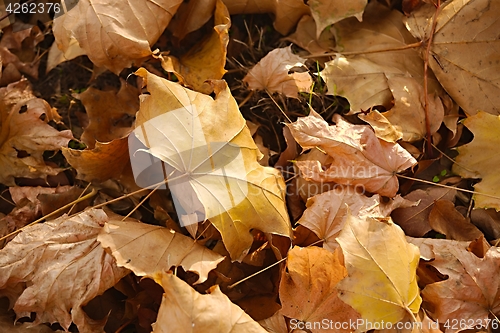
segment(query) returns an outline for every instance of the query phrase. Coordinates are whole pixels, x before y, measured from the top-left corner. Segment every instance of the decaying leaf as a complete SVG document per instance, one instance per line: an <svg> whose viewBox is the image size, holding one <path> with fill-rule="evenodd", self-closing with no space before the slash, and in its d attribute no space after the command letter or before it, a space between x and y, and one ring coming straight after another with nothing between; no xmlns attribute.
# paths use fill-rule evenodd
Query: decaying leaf
<svg viewBox="0 0 500 333"><path fill-rule="evenodd" d="M94 298L113 286L130 271L116 266L115 259L98 244L97 237L108 217L102 210L91 209L70 218L63 216L58 219L29 227L19 234L0 251L0 294L8 295L18 317L29 316L32 311L36 313L35 324L47 322L52 323L58 322L66 331L73 321L81 332L103 332L104 323L93 320L86 315L82 307Z"/></svg>
<svg viewBox="0 0 500 333"><path fill-rule="evenodd" d="M227 46L229 41L229 30L231 23L228 11L222 0L217 0L215 7L214 20L214 30L206 40L201 42L201 47L197 44L185 55L178 59L172 56L161 57L163 69L170 72L174 72L180 81L188 87L192 88L197 91L208 94L213 91L212 86L205 81L210 80L219 80L227 72L224 68L226 61Z"/></svg>
<svg viewBox="0 0 500 333"><path fill-rule="evenodd" d="M422 292L422 296L425 301L432 305L430 315L441 323L457 321L462 324L454 325L448 325L445 332L449 333L472 328L478 328L483 324L487 324L491 315L496 316L500 315L500 282L498 278L500 271L500 252L497 247L491 247L481 259L473 253L468 251L462 242L434 239L427 239L420 243L419 247L427 247L433 260L428 263L437 269L441 273L449 276L446 280L427 285Z"/></svg>
<svg viewBox="0 0 500 333"><path fill-rule="evenodd" d="M291 229L284 201L284 183L282 177L276 169L263 167L256 161L260 154L227 86L224 81L213 81L216 100L208 96L185 89L178 84L160 78L140 68L136 74L144 78L150 95L141 95L141 106L136 118L136 128L128 141L137 140L131 145L138 145L139 149L132 148L132 154L139 158L138 163L144 160L140 155L147 153L147 159L156 158L159 168L155 169L155 165L139 165L133 160L134 173L139 186L148 187L168 177L168 185L173 195L175 205L183 225L186 225L209 219L220 232L225 246L234 260L241 260L249 249L253 241L250 228L290 237ZM151 183L140 183L140 175L150 176L156 169L160 175Z"/></svg>
<svg viewBox="0 0 500 333"><path fill-rule="evenodd" d="M45 151L56 151L65 146L73 137L70 130L59 131L47 124L51 120L61 120L56 110L51 108L47 102L34 96L28 80L24 79L0 89L0 183L10 186L15 186L15 177L36 178L44 178L48 175L56 175L63 169L50 166L44 162L43 155Z"/></svg>
<svg viewBox="0 0 500 333"><path fill-rule="evenodd" d="M375 195L368 197L360 193L356 193L354 188L345 186L347 187L322 193L315 196L307 200L307 208L297 223L302 225L313 231L319 238L323 240L323 247L332 252L339 246L335 238L336 238L344 227L347 216L348 208L353 215L361 218L372 217L387 217L395 208L413 206L414 204L398 196L386 203L382 203L379 195Z"/></svg>
<svg viewBox="0 0 500 333"><path fill-rule="evenodd" d="M356 322L360 315L350 306L341 301L338 295L337 285L347 274L346 268L340 263L338 250L333 253L321 248L315 247L303 248L295 247L288 253L287 271L283 271L280 286L280 298L283 306L281 313L285 316L297 319L305 323L321 322L325 319L334 322ZM311 328L311 332L351 332L350 327L334 330L332 326L330 330Z"/></svg>
<svg viewBox="0 0 500 333"><path fill-rule="evenodd" d="M429 223L429 215L436 201L443 199L451 201L454 200L457 190L438 187L431 187L424 190L418 189L404 196L404 199L419 203L412 207L407 207L395 209L391 215L395 223L397 223L404 231L406 235L414 237L422 237L432 229Z"/></svg>
<svg viewBox="0 0 500 333"><path fill-rule="evenodd" d="M216 267L224 258L220 255L197 243L192 239L176 232L160 226L155 226L133 221L120 221L116 219L112 219L105 224L98 238L104 248L110 248L111 254L115 257L118 266L128 268L138 276L153 276L160 272L169 270L173 266L181 266L187 271L192 271L199 274L198 283L204 282L207 278L208 272Z"/></svg>
<svg viewBox="0 0 500 333"><path fill-rule="evenodd" d="M387 83L394 98L394 106L388 111L383 113L373 110L367 115L360 114L359 118L369 123L374 129L378 137L390 142L395 142L401 139L408 142L412 142L424 138L428 134L432 135L439 129L444 118L444 108L440 98L434 94L428 96L428 119L430 126L430 133L427 133L426 122L425 101L423 88L414 78L403 76L387 77Z"/></svg>
<svg viewBox="0 0 500 333"><path fill-rule="evenodd" d="M256 64L243 79L248 85L251 90L266 90L272 93L276 92L281 93L288 97L297 98L299 92L309 92L312 85L312 79L308 72L300 73L293 73L289 74L289 70L295 67L303 67L306 60L292 53L291 46L285 48L275 49L269 53Z"/></svg>
<svg viewBox="0 0 500 333"><path fill-rule="evenodd" d="M439 81L450 95L464 110L469 115L474 115L480 110L496 115L500 114L500 79L497 74L500 70L500 54L498 50L500 43L498 32L500 28L500 20L498 16L500 9L500 2L488 0L455 0L444 3L436 19L436 27L430 50L429 64ZM435 9L432 4L413 12L411 17L407 20L406 25L409 31L420 40L428 40L431 33Z"/></svg>
<svg viewBox="0 0 500 333"><path fill-rule="evenodd" d="M311 9L311 14L316 23L316 35L317 39L326 27L346 18L354 16L360 21L362 21L363 13L365 7L367 3L367 0L356 0L352 1L334 0L309 0L308 3Z"/></svg>
<svg viewBox="0 0 500 333"><path fill-rule="evenodd" d="M318 161L305 161L296 163L305 178L321 182L335 182L348 185L357 185L368 191L394 198L398 189L398 181L395 173L407 169L416 163L415 159L404 149L399 145L378 139L371 128L365 125L353 125L342 119L337 113L333 118L337 125L331 126L316 112L312 111L309 116L300 118L295 122L288 125L297 141L303 148L307 149L319 147L334 159L325 171Z"/></svg>
<svg viewBox="0 0 500 333"><path fill-rule="evenodd" d="M315 20L311 16L307 15L302 17L297 26L296 31L285 38L290 41L313 54L319 54L332 51L334 47L334 36L330 29L325 29L318 38L317 36Z"/></svg>
<svg viewBox="0 0 500 333"><path fill-rule="evenodd" d="M497 172L499 163L498 159L498 155L491 153L497 151L500 144L500 133L498 129L500 125L500 116L496 116L483 112L479 112L473 116L467 118L463 123L474 135L474 139L469 143L457 148L459 154L453 167L452 171L466 178L482 178L481 182L474 185L474 190L478 193L473 195L475 203L475 208L495 208L498 212L500 208L500 173ZM485 194L490 196L480 195Z"/></svg>
<svg viewBox="0 0 500 333"><path fill-rule="evenodd" d="M81 139L90 149L94 148L96 141L103 142L109 142L116 139L120 139L126 136L131 132L136 113L139 108L139 90L121 79L121 86L119 91L103 91L90 87L78 96L84 106L89 119L89 123L82 134Z"/></svg>
<svg viewBox="0 0 500 333"><path fill-rule="evenodd" d="M408 315L413 318L418 313L422 301L417 283L416 270L420 259L418 247L408 243L402 230L388 218L379 220L371 218L359 219L349 214L344 228L337 239L342 249L347 270L348 276L338 284L340 298L359 312L366 323L395 323L400 321ZM362 325L357 328L363 330Z"/></svg>
<svg viewBox="0 0 500 333"><path fill-rule="evenodd" d="M119 0L80 0L74 8L54 20L54 34L59 48L64 52L70 47L73 38L77 40L81 48L85 50L86 54L96 66L104 67L118 75L123 69L131 66L133 62L142 59L151 55L150 46L154 44L162 33L183 0L161 0L157 1L145 0L132 0L124 3Z"/></svg>
<svg viewBox="0 0 500 333"><path fill-rule="evenodd" d="M155 281L163 287L165 292L163 296L162 303L159 310L157 320L153 325L153 333L182 332L188 330L192 333L267 333L264 329L240 308L231 302L227 296L221 292L218 286L214 286L209 290L209 294L204 295L200 294L186 283L171 273L160 273L155 276Z"/></svg>
<svg viewBox="0 0 500 333"><path fill-rule="evenodd" d="M436 231L447 236L447 239L462 241L466 241L467 240L472 241L481 237L484 234L466 218L456 210L455 206L451 201L445 200L439 200L435 202L434 206L429 214L429 222L431 227Z"/></svg>

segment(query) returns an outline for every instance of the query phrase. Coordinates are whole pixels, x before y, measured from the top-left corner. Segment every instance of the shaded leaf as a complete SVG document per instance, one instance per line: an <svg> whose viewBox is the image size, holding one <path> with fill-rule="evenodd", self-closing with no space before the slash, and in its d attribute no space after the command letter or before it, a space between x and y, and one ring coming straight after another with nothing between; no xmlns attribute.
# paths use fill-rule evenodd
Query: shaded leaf
<svg viewBox="0 0 500 333"><path fill-rule="evenodd" d="M442 234L446 235L448 239L463 241L469 240L470 241L480 238L484 234L467 219L455 209L455 205L451 201L443 200L439 200L435 202L434 206L429 214L429 222L431 227Z"/></svg>
<svg viewBox="0 0 500 333"><path fill-rule="evenodd" d="M341 1L343 0L309 0L308 4L311 9L311 14L316 23L316 37L319 37L323 30L327 27L343 19L354 16L360 21L362 21L364 9L368 0Z"/></svg>

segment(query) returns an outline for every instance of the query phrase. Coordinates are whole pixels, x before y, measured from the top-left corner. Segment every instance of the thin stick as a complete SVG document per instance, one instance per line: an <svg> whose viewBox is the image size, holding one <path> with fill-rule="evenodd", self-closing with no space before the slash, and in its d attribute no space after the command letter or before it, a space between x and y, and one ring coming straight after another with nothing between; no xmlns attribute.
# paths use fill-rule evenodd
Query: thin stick
<svg viewBox="0 0 500 333"><path fill-rule="evenodd" d="M68 208L75 204L83 201L92 197L98 193L95 189L92 189L92 192L80 198L79 198L72 202L38 219L25 226L14 231L0 238L0 241L5 239L22 231L27 228L44 220L47 218L60 212L67 208Z"/></svg>
<svg viewBox="0 0 500 333"><path fill-rule="evenodd" d="M88 183L88 185L86 187L79 196L78 199L82 197L83 194L87 191L91 184L92 183ZM70 209L67 214L70 215L71 215L72 210L73 210L76 205L76 202Z"/></svg>
<svg viewBox="0 0 500 333"><path fill-rule="evenodd" d="M436 183L433 182L420 179L396 174L397 177L403 178L415 181L440 187L451 189L455 189L455 190L467 193L484 196L500 200L500 197L488 194L478 192L470 190L464 189L459 188L447 185Z"/></svg>
<svg viewBox="0 0 500 333"><path fill-rule="evenodd" d="M288 259L286 257L282 259L259 271L248 276L231 285L228 286L229 289L231 289L237 285L240 284L245 281L275 266Z"/></svg>
<svg viewBox="0 0 500 333"><path fill-rule="evenodd" d="M342 52L335 52L319 54L310 54L305 56L301 56L301 57L306 58L313 58L329 56L344 55L342 56L355 55L367 54L374 53L378 53L396 51L406 50L408 49L417 48L421 46L423 42L422 41L410 44L400 47L375 50L362 51Z"/></svg>

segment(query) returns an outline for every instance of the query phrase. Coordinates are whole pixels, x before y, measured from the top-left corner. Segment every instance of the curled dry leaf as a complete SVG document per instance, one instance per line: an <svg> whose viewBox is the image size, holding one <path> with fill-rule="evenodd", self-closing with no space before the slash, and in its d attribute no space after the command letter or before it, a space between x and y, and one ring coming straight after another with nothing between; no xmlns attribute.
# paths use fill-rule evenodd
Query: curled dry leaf
<svg viewBox="0 0 500 333"><path fill-rule="evenodd" d="M306 60L292 53L291 46L274 50L270 52L255 65L244 78L243 81L246 82L251 90L265 90L271 93L277 92L283 94L288 97L298 98L298 92L309 92L313 80L307 72L301 73L295 73L289 74L289 70L295 67L303 67Z"/></svg>
<svg viewBox="0 0 500 333"><path fill-rule="evenodd" d="M120 279L130 272L117 266L113 257L100 246L96 238L108 218L102 210L91 209L70 218L63 216L55 220L31 226L18 235L0 251L0 294L7 294L14 305L14 310L19 317L28 316L32 312L36 313L35 324L47 322L52 323L58 322L66 331L73 321L81 332L101 332L105 323L91 320L82 309L88 302L116 284Z"/></svg>
<svg viewBox="0 0 500 333"><path fill-rule="evenodd" d="M120 73L122 69L130 67L133 63L151 55L150 46L154 44L167 26L183 0L161 0L157 1L145 0L133 0L126 2L118 0L80 0L72 10L54 19L54 34L58 47L65 53L70 46L73 38L77 40L81 48L85 50L86 54L97 67L105 67L116 74Z"/></svg>
<svg viewBox="0 0 500 333"><path fill-rule="evenodd" d="M351 214L360 218L373 217L387 217L394 209L402 206L408 207L416 204L397 196L386 203L381 203L380 195L375 195L368 197L360 193L356 193L354 188L346 186L339 191L339 189L333 190L319 194L307 200L307 208L304 212L298 223L313 231L319 238L323 240L323 247L332 252L339 246L335 238L336 238L344 227L347 217L347 211L350 210Z"/></svg>
<svg viewBox="0 0 500 333"><path fill-rule="evenodd" d="M500 20L498 16L500 9L500 2L488 0L454 0L443 4L436 19L436 27L430 50L429 64L439 81L450 95L464 110L469 115L474 115L480 110L496 115L500 114L500 79L497 74L500 70L500 54L498 50L500 46L498 35L500 28ZM435 14L435 8L432 4L413 12L411 17L406 22L407 29L420 40L428 41L431 33Z"/></svg>
<svg viewBox="0 0 500 333"><path fill-rule="evenodd" d="M136 113L139 108L139 89L125 82L125 80L121 79L121 86L119 91L103 91L90 87L78 96L84 106L89 119L89 123L82 134L81 139L90 149L94 148L96 141L103 142L109 142L116 139L120 139L126 136L131 132Z"/></svg>
<svg viewBox="0 0 500 333"><path fill-rule="evenodd" d="M36 178L44 178L48 175L57 175L62 169L49 166L44 162L43 155L45 151L57 151L68 143L73 137L70 130L59 131L47 124L51 120L59 121L60 116L47 102L33 96L28 80L24 79L0 89L0 182L8 186L15 186L15 177Z"/></svg>
<svg viewBox="0 0 500 333"><path fill-rule="evenodd" d="M364 8L365 8L368 0L355 0L351 1L335 0L309 0L308 4L311 9L311 14L316 23L316 35L317 39L325 28L333 24L346 18L354 16L360 21L362 21Z"/></svg>
<svg viewBox="0 0 500 333"><path fill-rule="evenodd" d="M212 86L205 81L210 80L220 80L226 72L224 68L226 61L227 46L229 41L229 30L231 23L227 8L221 0L217 0L215 8L214 18L215 22L214 30L206 40L201 43L201 47L197 44L185 55L178 59L172 56L161 57L163 69L169 72L174 72L182 84L195 90L203 93L210 94L213 90Z"/></svg>
<svg viewBox="0 0 500 333"><path fill-rule="evenodd" d="M423 299L431 305L430 316L441 323L457 321L461 325L449 325L444 332L451 333L466 329L478 328L479 324L487 324L492 315L497 317L500 313L500 281L498 277L500 273L500 250L496 247L491 247L481 259L473 253L469 252L463 242L434 239L426 239L419 242L419 247L425 247L428 254L427 259L433 259L428 264L436 268L439 272L448 276L446 280L427 285L422 292Z"/></svg>
<svg viewBox="0 0 500 333"><path fill-rule="evenodd" d="M315 247L302 248L295 247L288 253L287 270L282 270L282 279L279 289L281 302L283 307L281 312L284 316L297 319L304 322L312 327L313 323L321 322L325 319L329 321L343 323L356 322L361 316L350 306L342 301L338 295L338 284L347 274L346 268L342 264L339 258L338 250L333 253L321 248ZM320 329L313 327L311 332L351 332L350 327L339 329Z"/></svg>
<svg viewBox="0 0 500 333"><path fill-rule="evenodd" d="M221 292L218 286L214 286L209 290L209 294L201 295L185 282L168 272L169 273L160 273L155 276L155 281L162 286L165 292L160 307L156 323L153 324L153 333L184 332L188 329L192 333L265 333L268 332L256 322L240 308L231 302L227 296Z"/></svg>
<svg viewBox="0 0 500 333"><path fill-rule="evenodd" d="M405 76L388 76L387 83L394 98L394 106L388 111L383 113L373 110L366 115L361 114L357 117L367 122L373 127L377 136L389 142L395 142L401 139L404 141L411 142L419 140L427 136L425 103L423 87L414 78ZM428 119L430 126L430 135L434 134L440 127L444 119L444 108L440 98L434 94L429 94L428 99Z"/></svg>
<svg viewBox="0 0 500 333"><path fill-rule="evenodd" d="M223 0L231 15L238 14L270 13L274 14L274 28L280 33L284 35L288 34L290 30L294 28L302 16L310 13L309 7L305 5L303 0L277 0L273 1L265 0Z"/></svg>
<svg viewBox="0 0 500 333"><path fill-rule="evenodd" d="M375 324L399 322L409 315L413 320L418 312L422 301L417 283L416 271L419 261L419 251L416 246L407 242L403 230L388 218L382 219L367 218L362 220L349 214L344 228L337 239L343 253L348 275L337 287L340 291L339 297L359 312L364 320L364 324L357 327L363 331L363 326L367 323Z"/></svg>
<svg viewBox="0 0 500 333"><path fill-rule="evenodd" d="M178 84L163 79L149 73L144 69L140 69L135 73L144 78L150 95L141 95L141 107L137 115L136 128L129 138L131 152L132 164L138 186L148 187L163 181L167 175L168 185L172 193L176 209L184 225L195 223L208 219L220 231L223 241L233 260L241 260L247 253L253 241L250 229L291 237L291 228L284 200L284 182L278 170L261 166L257 161L260 155L234 99L224 81L213 81L216 100L209 96L185 89ZM148 160L154 158L157 164L141 165L145 153ZM151 182L141 182L141 175L149 176ZM150 177L155 170L160 171L157 178Z"/></svg>
<svg viewBox="0 0 500 333"><path fill-rule="evenodd" d="M370 192L394 198L398 189L398 181L395 174L416 164L416 160L404 149L399 145L378 139L371 128L366 125L353 125L344 120L336 113L334 119L336 125L331 126L316 112L312 111L309 116L300 118L295 122L287 125L291 130L293 135L299 144L305 149L319 147L334 159L326 171L322 167L318 161L305 161L296 163L305 178L320 182L335 182L348 185L355 185Z"/></svg>
<svg viewBox="0 0 500 333"><path fill-rule="evenodd" d="M474 189L477 193L472 196L475 202L475 208L494 208L500 212L500 173L497 172L499 163L499 155L492 153L497 151L500 144L500 133L498 129L500 125L500 116L496 116L483 112L479 112L473 116L467 118L463 123L474 135L472 142L457 148L459 153L453 166L452 171L466 178L483 178L480 182L474 185ZM480 195L485 194L490 196Z"/></svg>
<svg viewBox="0 0 500 333"><path fill-rule="evenodd" d="M139 276L146 276L151 277L160 272L169 270L173 266L181 266L187 271L198 273L199 277L197 283L203 283L207 278L208 272L215 268L224 257L199 244L192 239L167 228L141 223L137 221L121 221L117 219L112 219L105 224L98 238L104 248L110 248L111 254L115 257L118 266L129 269Z"/></svg>
<svg viewBox="0 0 500 333"><path fill-rule="evenodd" d="M79 150L68 148L62 148L63 154L68 162L78 173L76 178L91 182L102 182L115 177L119 177L130 162L128 149L127 138L123 138L106 143L96 142L94 149Z"/></svg>

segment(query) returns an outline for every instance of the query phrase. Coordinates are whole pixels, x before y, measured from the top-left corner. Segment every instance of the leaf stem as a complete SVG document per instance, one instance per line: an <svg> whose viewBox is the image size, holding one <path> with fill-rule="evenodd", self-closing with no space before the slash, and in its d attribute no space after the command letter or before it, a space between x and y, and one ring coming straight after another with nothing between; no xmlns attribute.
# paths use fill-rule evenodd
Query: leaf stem
<svg viewBox="0 0 500 333"><path fill-rule="evenodd" d="M343 52L338 52L310 54L308 55L302 56L300 57L309 58L314 58L332 56L341 55L345 56L356 55L376 53L388 52L405 50L415 48L421 47L423 43L424 42L420 41L415 43L405 45L400 47L382 49L374 50L361 51Z"/></svg>

